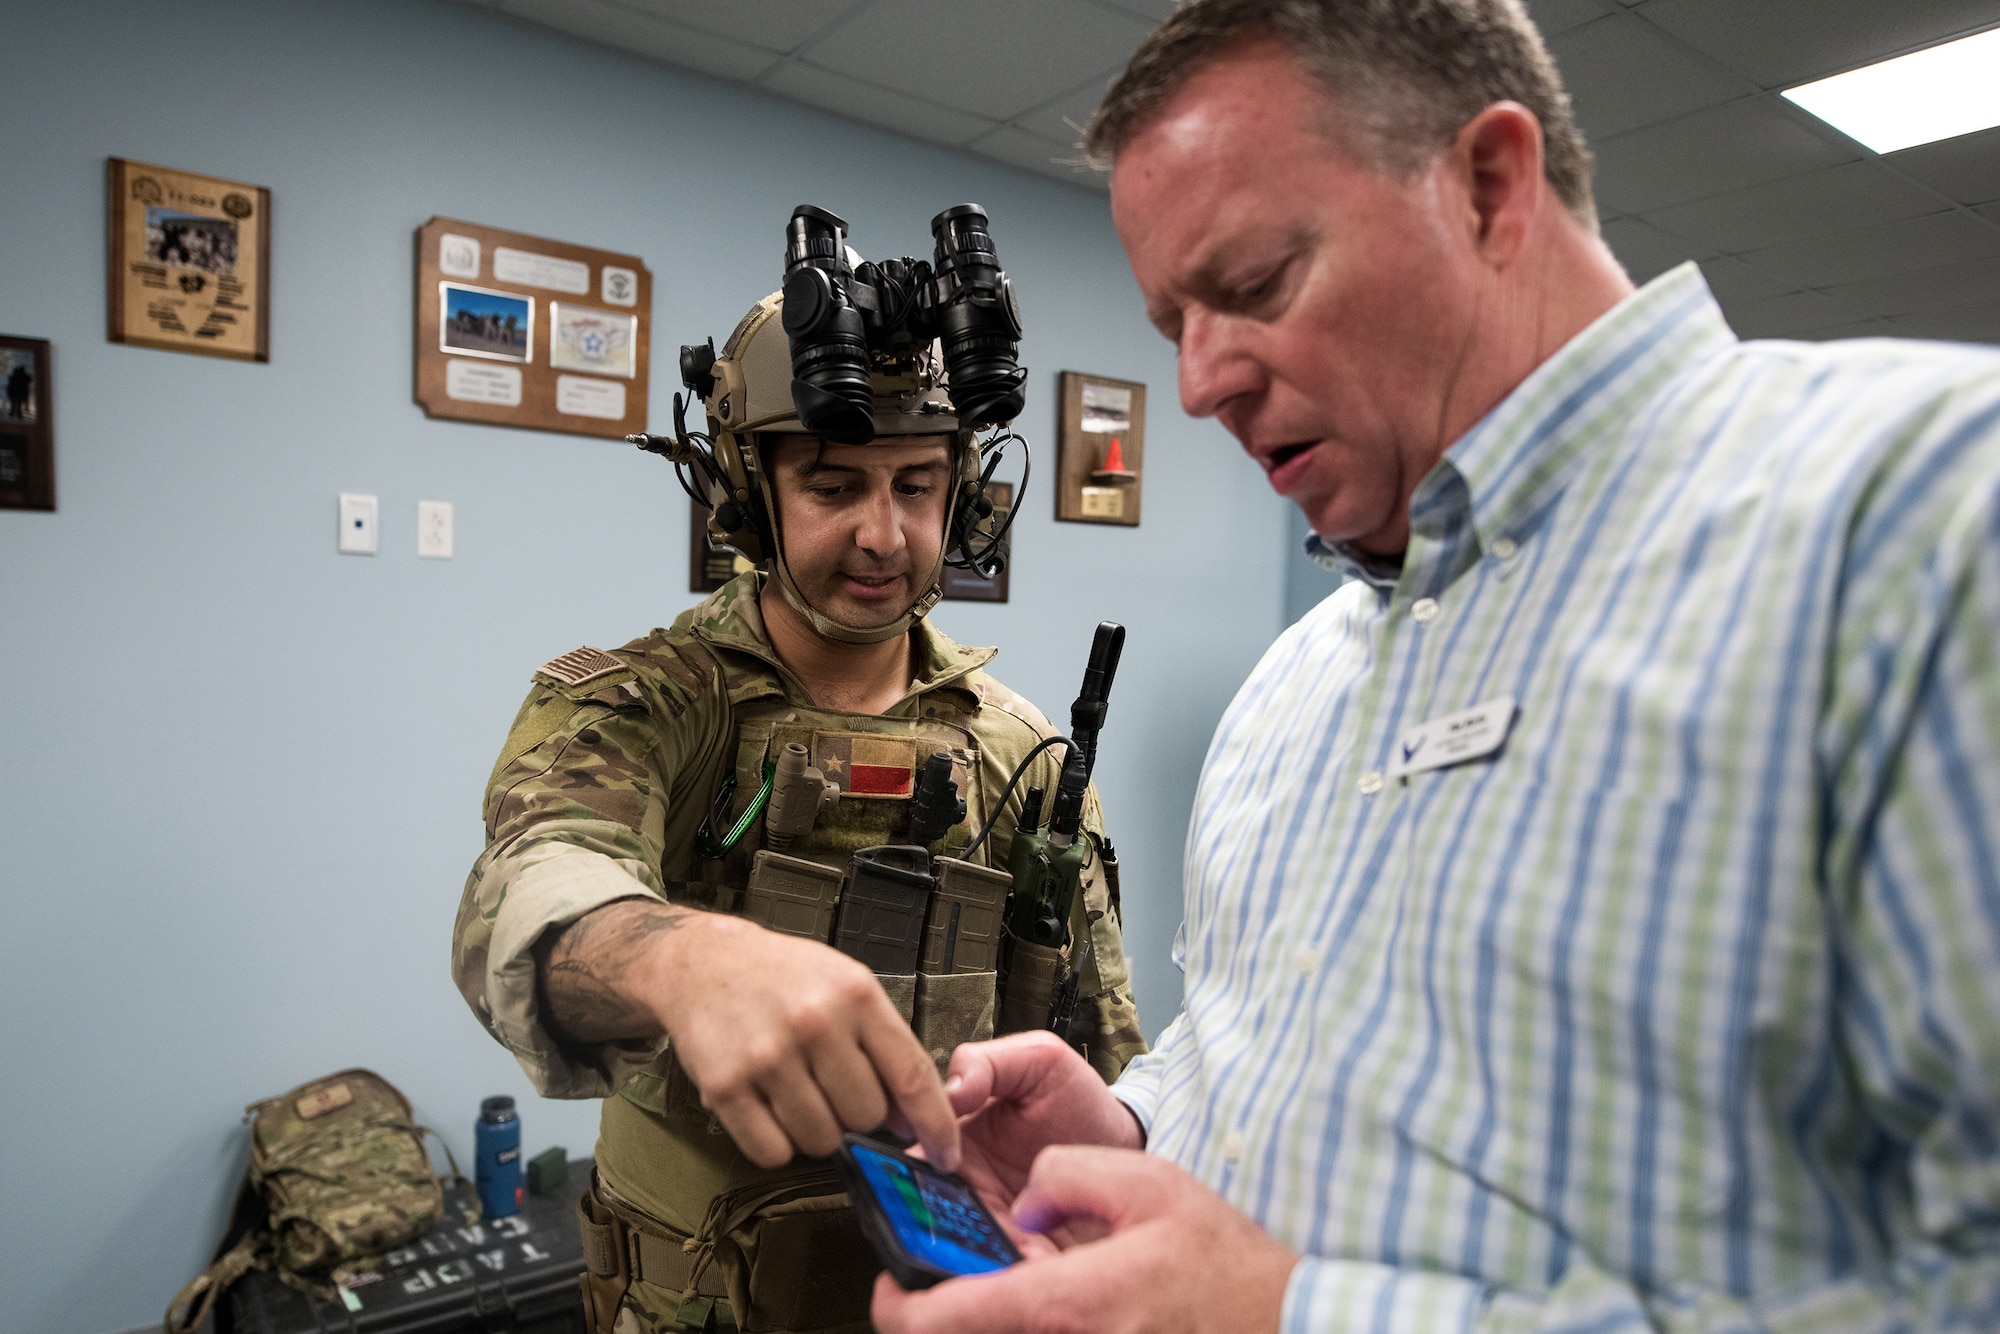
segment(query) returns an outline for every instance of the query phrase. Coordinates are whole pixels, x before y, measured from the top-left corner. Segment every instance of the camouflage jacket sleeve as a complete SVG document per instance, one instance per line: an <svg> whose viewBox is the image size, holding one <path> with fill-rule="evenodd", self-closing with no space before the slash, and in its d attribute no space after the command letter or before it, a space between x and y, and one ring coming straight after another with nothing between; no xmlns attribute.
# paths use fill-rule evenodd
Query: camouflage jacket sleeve
<svg viewBox="0 0 2000 1334"><path fill-rule="evenodd" d="M626 1076L653 1060L663 1043L578 1046L559 1041L546 1022L538 987L536 947L545 936L609 902L641 896L667 897L661 873L669 827L684 823L671 808L676 776L701 767L714 745L697 721L706 711L622 672L573 689L538 681L515 722L484 799L488 845L467 879L453 936L453 972L460 991L489 1032L512 1051L544 1096L585 1098L608 1096Z"/></svg>
<svg viewBox="0 0 2000 1334"><path fill-rule="evenodd" d="M1122 942L1122 913L1114 848L1104 833L1104 822L1095 786L1088 793L1084 826L1096 836L1096 844L1085 866L1079 903L1083 920L1072 920L1073 936L1080 942L1087 931L1090 947L1079 984L1078 999L1066 1039L1083 1050L1094 1069L1109 1083L1116 1080L1130 1061L1147 1051L1134 999Z"/></svg>

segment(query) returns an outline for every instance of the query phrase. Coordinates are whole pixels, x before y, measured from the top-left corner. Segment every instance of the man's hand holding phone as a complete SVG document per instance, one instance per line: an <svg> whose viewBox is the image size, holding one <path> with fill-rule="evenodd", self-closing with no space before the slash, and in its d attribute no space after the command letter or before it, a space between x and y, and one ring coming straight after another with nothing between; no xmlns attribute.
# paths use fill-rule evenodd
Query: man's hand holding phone
<svg viewBox="0 0 2000 1334"><path fill-rule="evenodd" d="M959 1048L946 1089L961 1118L962 1171L1025 1256L1019 1264L913 1292L887 1274L878 1279L871 1315L882 1334L982 1334L986 1331L1074 1328L1108 1331L1275 1330L1296 1255L1183 1169L1140 1151L1144 1135L1135 1118L1079 1057L1052 1035L1037 1032Z"/></svg>
<svg viewBox="0 0 2000 1334"><path fill-rule="evenodd" d="M958 1169L1005 1222L1041 1151L1052 1144L1084 1144L1133 1149L1144 1148L1145 1134L1135 1116L1076 1052L1050 1032L1038 1031L962 1046L955 1052L944 1088L961 1127L961 1161Z"/></svg>

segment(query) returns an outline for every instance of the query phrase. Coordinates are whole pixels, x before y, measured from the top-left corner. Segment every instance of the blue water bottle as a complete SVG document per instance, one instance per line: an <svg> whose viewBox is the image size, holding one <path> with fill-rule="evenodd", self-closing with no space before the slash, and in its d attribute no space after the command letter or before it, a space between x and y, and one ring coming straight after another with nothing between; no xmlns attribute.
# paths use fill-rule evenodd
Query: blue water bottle
<svg viewBox="0 0 2000 1334"><path fill-rule="evenodd" d="M522 1195L520 1149L520 1125L513 1097L495 1096L484 1099L476 1129L476 1184L484 1215L489 1220L519 1213Z"/></svg>

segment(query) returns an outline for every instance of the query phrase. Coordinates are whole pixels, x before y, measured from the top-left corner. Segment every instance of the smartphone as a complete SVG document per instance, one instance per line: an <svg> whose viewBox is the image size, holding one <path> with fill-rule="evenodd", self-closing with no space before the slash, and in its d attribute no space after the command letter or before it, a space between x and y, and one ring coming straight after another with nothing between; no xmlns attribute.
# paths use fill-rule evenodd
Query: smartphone
<svg viewBox="0 0 2000 1334"><path fill-rule="evenodd" d="M995 1271L1018 1262L1022 1257L983 1202L963 1179L866 1137L848 1133L835 1159L865 1234L896 1281L906 1289L923 1289L949 1278Z"/></svg>

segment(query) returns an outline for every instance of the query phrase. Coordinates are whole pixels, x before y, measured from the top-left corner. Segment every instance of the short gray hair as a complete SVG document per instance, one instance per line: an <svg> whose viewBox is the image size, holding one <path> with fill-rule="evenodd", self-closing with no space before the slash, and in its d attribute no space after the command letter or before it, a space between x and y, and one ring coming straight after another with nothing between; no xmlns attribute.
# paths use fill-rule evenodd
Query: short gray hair
<svg viewBox="0 0 2000 1334"><path fill-rule="evenodd" d="M1141 47L1100 105L1086 133L1085 151L1109 163L1192 75L1251 42L1270 39L1295 57L1345 115L1336 135L1374 168L1402 179L1449 145L1462 127L1497 100L1516 100L1535 114L1543 129L1545 178L1561 202L1593 231L1598 223L1591 185L1592 160L1551 55L1519 0L1187 0Z"/></svg>

